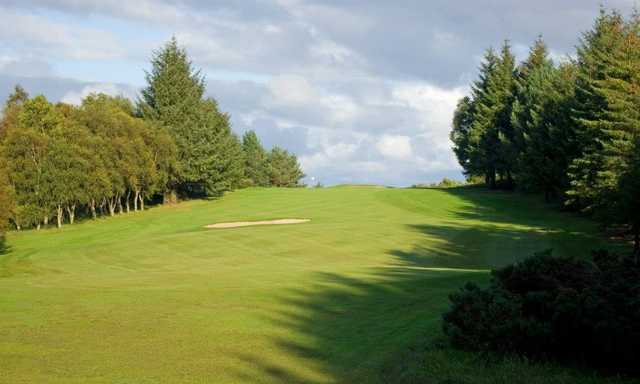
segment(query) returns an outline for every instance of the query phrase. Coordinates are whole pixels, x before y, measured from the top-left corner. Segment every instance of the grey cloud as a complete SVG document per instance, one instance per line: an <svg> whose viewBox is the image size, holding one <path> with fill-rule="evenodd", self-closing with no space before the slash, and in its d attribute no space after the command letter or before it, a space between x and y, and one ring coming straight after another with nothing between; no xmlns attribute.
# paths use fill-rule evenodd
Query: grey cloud
<svg viewBox="0 0 640 384"><path fill-rule="evenodd" d="M128 41L119 41L115 51L125 59L135 61L148 57L158 36L175 34L187 48L196 66L213 75L208 79L208 95L216 98L222 110L230 112L234 129L239 135L251 128L257 132L266 146L280 145L297 153L311 174L327 184L345 182L371 182L403 185L434 180L444 176L461 178L447 136L455 100L466 92L464 87L475 74L482 53L489 45L497 46L507 37L521 57L540 32L556 57L573 53L581 32L590 28L600 3L629 12L635 0L512 1L508 0L451 1L445 0L417 1L314 1L278 0L270 1L140 0L135 2L59 0L5 0L1 6L24 15L35 14L45 20L48 12L54 11L84 19L88 16L103 17L132 30L152 30L157 33L147 40L137 36ZM78 56L78 48L92 48L92 39L112 40L111 30L99 31L88 39L74 38L64 46L39 32L15 44L0 43L0 97L5 98L15 82L19 80L32 94L43 93L53 100L74 99L93 89L134 94L136 88L120 84L91 83L55 77L50 71L57 58L72 59ZM2 57L13 58L26 65L2 64ZM230 80L224 73L233 73L244 80ZM12 36L5 27L5 36Z"/></svg>

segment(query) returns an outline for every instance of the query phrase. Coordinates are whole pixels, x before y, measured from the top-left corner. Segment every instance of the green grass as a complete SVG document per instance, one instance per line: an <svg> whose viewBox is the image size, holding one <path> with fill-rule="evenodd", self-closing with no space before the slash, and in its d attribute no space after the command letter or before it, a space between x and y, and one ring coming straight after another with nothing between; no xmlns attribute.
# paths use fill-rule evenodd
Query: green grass
<svg viewBox="0 0 640 384"><path fill-rule="evenodd" d="M474 355L429 346L442 337L440 315L447 307L447 294L469 280L487 281L489 268L507 264L541 249L552 248L559 254L586 254L590 248L605 245L592 222L553 211L535 198L469 188L447 189L394 189L348 186L324 189L249 189L231 193L216 201L196 201L55 229L8 234L8 252L0 257L0 383L326 383L330 382L525 383L602 382L588 372L509 361L488 367ZM202 227L215 222L279 218L312 218L308 224L208 230Z"/></svg>

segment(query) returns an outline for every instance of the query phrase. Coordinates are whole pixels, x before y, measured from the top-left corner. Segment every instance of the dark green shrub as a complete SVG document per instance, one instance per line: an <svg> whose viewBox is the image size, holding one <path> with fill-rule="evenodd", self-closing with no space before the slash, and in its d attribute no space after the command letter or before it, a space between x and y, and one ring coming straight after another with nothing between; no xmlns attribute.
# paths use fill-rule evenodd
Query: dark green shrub
<svg viewBox="0 0 640 384"><path fill-rule="evenodd" d="M640 373L640 299L640 267L630 259L621 258L603 251L594 253L592 261L569 258L555 257L548 251L493 272L493 277L489 288L481 288L473 284L467 284L464 288L450 296L452 306L444 315L444 332L455 347L486 352L511 353L537 359L551 359L563 361L573 361L620 372Z"/></svg>

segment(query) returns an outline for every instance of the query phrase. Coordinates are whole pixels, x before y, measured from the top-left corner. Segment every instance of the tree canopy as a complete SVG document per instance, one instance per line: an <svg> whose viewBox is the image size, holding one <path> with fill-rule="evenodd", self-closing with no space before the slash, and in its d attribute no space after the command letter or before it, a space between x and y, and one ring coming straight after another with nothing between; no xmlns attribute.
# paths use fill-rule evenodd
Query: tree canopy
<svg viewBox="0 0 640 384"><path fill-rule="evenodd" d="M489 49L480 67L478 80L473 83L471 95L460 100L454 115L451 136L454 151L467 177L483 176L491 188L519 188L523 190L543 192L547 200L560 199L566 207L590 213L608 225L626 226L633 235L635 251L640 255L640 217L637 213L640 195L638 159L640 150L640 18L637 13L626 19L616 11L609 12L603 9L590 31L585 32L577 49L577 58L557 65L549 58L548 50L541 37L535 41L526 60L516 67L508 44L503 45L500 55Z"/></svg>
<svg viewBox="0 0 640 384"><path fill-rule="evenodd" d="M0 121L0 230L10 222L16 229L47 226L52 218L59 228L66 222L73 224L78 214L88 218L143 210L147 201L157 201L161 196L167 202L174 202L178 193L185 197L217 197L230 190L246 185L287 187L298 186L303 175L295 155L276 147L269 153L263 148L254 132L247 132L242 143L231 129L230 116L220 110L217 101L205 95L205 81L200 72L194 69L184 49L172 39L152 55L151 70L146 74L147 83L135 105L124 97L93 93L84 98L79 106L51 102L41 94L32 98L18 85L6 101Z"/></svg>

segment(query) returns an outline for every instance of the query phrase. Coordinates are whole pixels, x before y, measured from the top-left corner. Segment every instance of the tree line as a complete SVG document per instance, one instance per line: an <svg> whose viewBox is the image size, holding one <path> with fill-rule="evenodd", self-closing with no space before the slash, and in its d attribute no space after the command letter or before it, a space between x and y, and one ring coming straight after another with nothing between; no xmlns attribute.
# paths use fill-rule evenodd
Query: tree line
<svg viewBox="0 0 640 384"><path fill-rule="evenodd" d="M250 186L298 187L304 175L295 155L278 147L266 151L254 131L249 131L240 139L232 132L228 114L221 112L215 100L205 97L205 79L192 65L185 50L173 39L152 55L151 69L146 75L147 85L135 103L123 97L94 94L85 97L79 106L49 102L42 94L32 98L18 85L6 101L0 121L0 226L4 229L11 225L15 228L39 228L54 221L58 228L67 222L73 224L78 215L93 218L140 210L150 201L174 202L181 198L221 196L225 191Z"/></svg>
<svg viewBox="0 0 640 384"><path fill-rule="evenodd" d="M640 15L635 12L627 19L618 12L602 9L592 28L582 35L574 58L568 58L560 63L554 63L542 38L537 38L524 62L518 64L507 41L498 52L488 48L480 67L478 79L471 85L471 94L459 101L454 115L451 136L454 151L467 177L471 179L481 179L491 188L514 189L544 193L546 200L560 200L566 208L591 213L606 225L627 229L633 236L635 253L640 254Z"/></svg>

